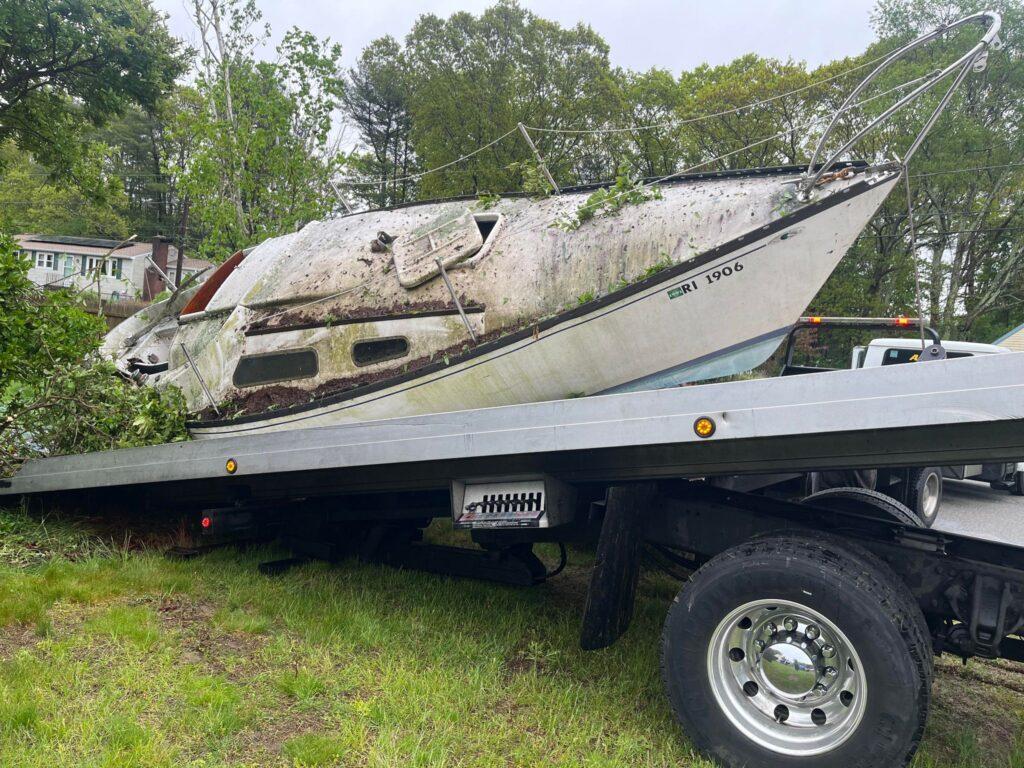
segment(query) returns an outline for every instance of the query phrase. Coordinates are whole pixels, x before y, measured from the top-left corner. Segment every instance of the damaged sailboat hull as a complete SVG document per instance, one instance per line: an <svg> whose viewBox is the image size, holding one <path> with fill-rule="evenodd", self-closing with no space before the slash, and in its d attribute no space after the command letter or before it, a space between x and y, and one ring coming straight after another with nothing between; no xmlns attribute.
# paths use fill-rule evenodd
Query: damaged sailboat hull
<svg viewBox="0 0 1024 768"><path fill-rule="evenodd" d="M510 196L488 205L462 200L420 204L312 223L298 232L268 241L225 262L204 285L162 306L151 307L110 332L103 350L128 374L151 385L179 387L197 418L189 426L195 438L269 431L670 386L743 372L763 362L802 313L900 177L894 168L846 164L822 182L809 203L796 199L801 170L789 168L698 175L661 185L656 197L574 226L555 227L586 204L588 189L539 200Z"/></svg>

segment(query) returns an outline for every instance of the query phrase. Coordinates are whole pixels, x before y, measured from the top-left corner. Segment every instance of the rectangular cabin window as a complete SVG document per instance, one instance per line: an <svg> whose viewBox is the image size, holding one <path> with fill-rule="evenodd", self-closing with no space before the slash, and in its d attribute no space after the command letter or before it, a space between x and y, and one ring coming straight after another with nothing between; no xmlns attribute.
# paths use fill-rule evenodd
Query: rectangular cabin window
<svg viewBox="0 0 1024 768"><path fill-rule="evenodd" d="M352 354L353 362L358 366L364 366L400 358L409 354L408 340L404 337L390 337L386 338L358 341L353 345Z"/></svg>
<svg viewBox="0 0 1024 768"><path fill-rule="evenodd" d="M234 386L241 388L308 378L316 376L319 370L317 354L315 350L306 348L278 352L248 355L243 355L235 368L232 379Z"/></svg>

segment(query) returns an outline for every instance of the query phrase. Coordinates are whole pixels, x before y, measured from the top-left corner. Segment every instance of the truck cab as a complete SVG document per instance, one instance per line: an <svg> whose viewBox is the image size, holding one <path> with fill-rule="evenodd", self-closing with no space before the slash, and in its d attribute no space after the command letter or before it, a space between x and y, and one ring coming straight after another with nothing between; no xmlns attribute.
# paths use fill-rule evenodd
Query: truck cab
<svg viewBox="0 0 1024 768"><path fill-rule="evenodd" d="M804 317L796 323L787 338L780 376L800 375L834 370L815 360L808 361L802 339L811 331L819 333L826 330L853 332L874 330L913 333L912 338L891 336L875 338L868 343L852 346L849 367L855 369L914 363L936 359L950 359L1008 353L1013 351L1000 345L940 339L938 333L914 317L878 318ZM995 490L1007 490L1016 495L1024 495L1024 462L918 468L904 474L889 472L879 474L874 485L876 489L894 496L918 513L929 526L937 516L941 500L943 478L961 480L968 479L986 482ZM810 473L811 489L815 488L824 473Z"/></svg>
<svg viewBox="0 0 1024 768"><path fill-rule="evenodd" d="M865 346L854 346L851 355L851 368L866 368L916 362L920 359L921 344L919 339L896 338L876 338ZM1016 464L1006 464L998 463L942 467L942 473L945 478L962 480L971 479L989 483L995 490L1008 490L1017 495L1024 495L1024 461ZM994 344L957 341L943 341L942 345L945 350L947 359L1010 353L1010 349Z"/></svg>
<svg viewBox="0 0 1024 768"><path fill-rule="evenodd" d="M851 369L882 366L914 362L920 359L921 344L919 339L905 338L876 338L866 345L854 346L851 355ZM1008 348L992 344L948 340L941 343L945 350L947 359L951 359L991 354L1000 354L1012 352Z"/></svg>

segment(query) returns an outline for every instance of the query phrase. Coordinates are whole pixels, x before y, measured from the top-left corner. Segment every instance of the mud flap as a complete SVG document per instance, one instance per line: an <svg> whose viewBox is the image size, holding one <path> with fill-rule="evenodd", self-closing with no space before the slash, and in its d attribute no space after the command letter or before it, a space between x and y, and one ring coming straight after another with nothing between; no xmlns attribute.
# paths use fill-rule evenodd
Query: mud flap
<svg viewBox="0 0 1024 768"><path fill-rule="evenodd" d="M644 483L612 487L607 490L605 515L598 542L596 560L592 574L581 629L580 645L583 650L596 650L610 646L626 631L632 618L639 572L642 537L641 516L654 505L657 492L657 483Z"/></svg>

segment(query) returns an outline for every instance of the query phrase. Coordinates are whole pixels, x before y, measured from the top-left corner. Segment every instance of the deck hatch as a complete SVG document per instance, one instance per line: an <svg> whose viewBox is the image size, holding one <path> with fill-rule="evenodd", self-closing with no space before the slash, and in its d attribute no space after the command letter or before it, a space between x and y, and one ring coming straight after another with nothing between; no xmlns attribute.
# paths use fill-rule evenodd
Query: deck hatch
<svg viewBox="0 0 1024 768"><path fill-rule="evenodd" d="M241 356L232 376L233 384L237 387L250 387L265 384L315 377L319 370L317 353L314 349L305 348L285 351Z"/></svg>
<svg viewBox="0 0 1024 768"><path fill-rule="evenodd" d="M412 288L438 276L440 271L437 265L438 258L446 268L475 254L483 246L484 234L470 210L465 208L449 211L406 235L399 235L392 246L394 261L400 284L406 288Z"/></svg>

